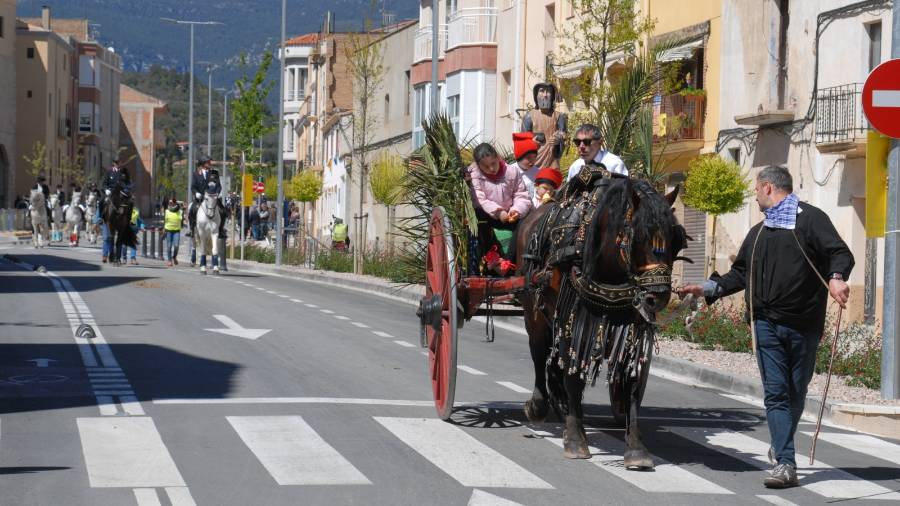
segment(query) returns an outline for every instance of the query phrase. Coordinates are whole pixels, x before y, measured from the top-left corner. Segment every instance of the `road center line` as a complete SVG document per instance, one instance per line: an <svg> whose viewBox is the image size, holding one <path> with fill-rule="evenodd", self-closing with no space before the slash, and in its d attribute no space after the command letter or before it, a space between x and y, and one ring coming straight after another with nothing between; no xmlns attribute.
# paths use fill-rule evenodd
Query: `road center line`
<svg viewBox="0 0 900 506"><path fill-rule="evenodd" d="M486 373L471 367L464 365L458 365L457 368L458 369L473 375L479 376L483 376L488 374Z"/></svg>
<svg viewBox="0 0 900 506"><path fill-rule="evenodd" d="M512 382L506 381L496 381L496 383L518 393L532 393L531 390L527 389L516 384Z"/></svg>
<svg viewBox="0 0 900 506"><path fill-rule="evenodd" d="M349 322L353 325L360 328L369 328L369 326L363 323L357 322Z"/></svg>
<svg viewBox="0 0 900 506"><path fill-rule="evenodd" d="M416 346L406 341L400 340L393 340L394 343L404 347L410 348L414 348Z"/></svg>

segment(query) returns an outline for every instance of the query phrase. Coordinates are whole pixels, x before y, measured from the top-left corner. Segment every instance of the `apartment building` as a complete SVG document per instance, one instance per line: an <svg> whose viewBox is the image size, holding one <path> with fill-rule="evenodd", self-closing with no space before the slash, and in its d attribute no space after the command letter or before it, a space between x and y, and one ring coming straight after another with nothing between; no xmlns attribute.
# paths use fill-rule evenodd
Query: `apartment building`
<svg viewBox="0 0 900 506"><path fill-rule="evenodd" d="M138 91L122 83L120 91L119 118L120 124L119 129L120 135L119 144L122 148L121 155L132 177L136 206L144 216L151 216L154 210L154 205L167 197L166 195L156 195L156 150L165 148L165 142L161 131L155 128L155 121L158 116L167 113L167 105L157 98Z"/></svg>
<svg viewBox="0 0 900 506"><path fill-rule="evenodd" d="M17 98L16 75L16 49L15 45L16 35L15 0L0 0L0 68L5 69L0 75L0 208L11 208L17 194L15 190L15 181L17 161L16 140L16 106Z"/></svg>
<svg viewBox="0 0 900 506"><path fill-rule="evenodd" d="M306 154L300 147L297 131L299 130L302 119L300 112L301 106L305 102L308 82L309 58L318 43L318 33L310 33L291 38L285 42L285 73L283 77L284 91L282 99L284 104L284 119L283 126L284 144L283 155L286 174L294 174L304 160Z"/></svg>

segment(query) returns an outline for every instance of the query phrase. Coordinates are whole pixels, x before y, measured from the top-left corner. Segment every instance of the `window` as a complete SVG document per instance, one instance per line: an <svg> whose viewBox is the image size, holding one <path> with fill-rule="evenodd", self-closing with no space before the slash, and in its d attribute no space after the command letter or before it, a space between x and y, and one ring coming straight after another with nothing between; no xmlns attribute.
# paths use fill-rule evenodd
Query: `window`
<svg viewBox="0 0 900 506"><path fill-rule="evenodd" d="M426 117L428 113L428 86L424 85L415 88L414 93L413 136L413 150L421 147L424 143L424 131L422 126L422 122Z"/></svg>
<svg viewBox="0 0 900 506"><path fill-rule="evenodd" d="M460 132L460 120L459 116L460 112L460 95L455 95L447 99L447 112L456 137L459 138Z"/></svg>
<svg viewBox="0 0 900 506"><path fill-rule="evenodd" d="M502 72L501 77L500 100L501 100L499 109L502 115L512 115L512 99L511 95L512 91L511 80L511 71Z"/></svg>
<svg viewBox="0 0 900 506"><path fill-rule="evenodd" d="M386 94L384 100L384 122L386 123L391 120L390 119L390 99L389 94Z"/></svg>
<svg viewBox="0 0 900 506"><path fill-rule="evenodd" d="M729 148L728 150L730 157L736 164L740 165L741 163L741 151L739 147L735 147L737 148Z"/></svg>
<svg viewBox="0 0 900 506"><path fill-rule="evenodd" d="M34 57L34 47L28 47L26 50L26 57L29 59L33 59Z"/></svg>
<svg viewBox="0 0 900 506"><path fill-rule="evenodd" d="M405 73L405 80L406 100L404 106L404 115L407 116L410 114L410 104L412 100L412 88L410 85L410 72L408 69Z"/></svg>
<svg viewBox="0 0 900 506"><path fill-rule="evenodd" d="M881 63L882 24L880 21L868 25L867 30L869 39L868 58L868 71L872 70Z"/></svg>
<svg viewBox="0 0 900 506"><path fill-rule="evenodd" d="M2 16L0 16L0 38L3 38L4 36L4 17Z"/></svg>

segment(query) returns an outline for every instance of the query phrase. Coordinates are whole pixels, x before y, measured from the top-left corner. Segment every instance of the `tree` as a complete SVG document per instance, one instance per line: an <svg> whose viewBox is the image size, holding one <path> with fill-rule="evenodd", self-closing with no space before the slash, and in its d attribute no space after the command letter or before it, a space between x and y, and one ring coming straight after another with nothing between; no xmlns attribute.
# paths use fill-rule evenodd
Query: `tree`
<svg viewBox="0 0 900 506"><path fill-rule="evenodd" d="M247 160L257 163L251 165L260 169L261 154L253 142L269 133L277 130L277 126L271 122L265 102L275 83L267 80L266 76L273 59L272 53L268 51L263 54L262 61L252 77L248 73L247 58L245 53L240 55L240 65L242 69L242 77L234 83L239 93L232 102L232 118L231 141L241 155L241 161L242 173L246 168ZM279 220L281 210L277 210ZM245 207L251 203L244 202ZM258 176L258 172L253 173Z"/></svg>
<svg viewBox="0 0 900 506"><path fill-rule="evenodd" d="M301 251L301 254L305 255L305 237L307 236L306 227L307 205L318 200L322 193L323 183L322 177L316 172L309 170L305 170L296 174L287 184L285 190L285 194L287 198L301 202L302 206L300 212L300 216L298 240L298 247Z"/></svg>
<svg viewBox="0 0 900 506"><path fill-rule="evenodd" d="M377 159L372 168L370 176L370 185L374 200L387 207L388 219L388 230L386 236L388 251L393 252L394 246L394 227L396 207L404 197L403 184L406 177L406 169L400 157L385 153Z"/></svg>
<svg viewBox="0 0 900 506"><path fill-rule="evenodd" d="M23 155L23 159L31 166L28 172L33 178L37 178L40 175L46 175L49 164L49 157L44 144L40 141L35 141L32 147L32 151L31 155Z"/></svg>
<svg viewBox="0 0 900 506"><path fill-rule="evenodd" d="M59 168L62 180L72 182L78 187L83 186L86 180L86 174L83 161L83 157L80 152L75 158L71 158L67 155L63 155Z"/></svg>
<svg viewBox="0 0 900 506"><path fill-rule="evenodd" d="M684 203L689 206L712 215L711 252L706 268L706 276L715 268L716 246L716 228L718 216L729 213L736 212L744 206L746 199L752 195L748 176L742 172L740 166L734 162L723 158L715 154L699 156L691 161L685 182Z"/></svg>
<svg viewBox="0 0 900 506"><path fill-rule="evenodd" d="M354 254L354 273L363 274L363 256L366 235L365 221L361 219L366 201L368 170L368 150L377 132L378 118L375 112L376 104L375 95L382 83L386 72L381 42L368 33L351 34L345 47L345 54L347 61L347 69L352 81L354 106L353 117L352 142L353 163L360 192L357 215L361 220L356 222L363 225L355 227L356 231Z"/></svg>

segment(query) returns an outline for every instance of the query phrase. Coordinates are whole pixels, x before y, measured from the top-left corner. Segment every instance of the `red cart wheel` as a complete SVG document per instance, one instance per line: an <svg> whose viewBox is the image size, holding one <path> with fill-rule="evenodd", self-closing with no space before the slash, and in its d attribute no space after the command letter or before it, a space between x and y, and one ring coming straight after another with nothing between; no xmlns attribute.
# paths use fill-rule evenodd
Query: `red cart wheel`
<svg viewBox="0 0 900 506"><path fill-rule="evenodd" d="M455 390L457 367L457 275L455 254L449 220L441 207L434 207L430 223L430 236L426 253L426 295L422 300L418 311L424 336L424 344L428 349L428 361L435 406L439 417L444 420L448 420L452 412Z"/></svg>

